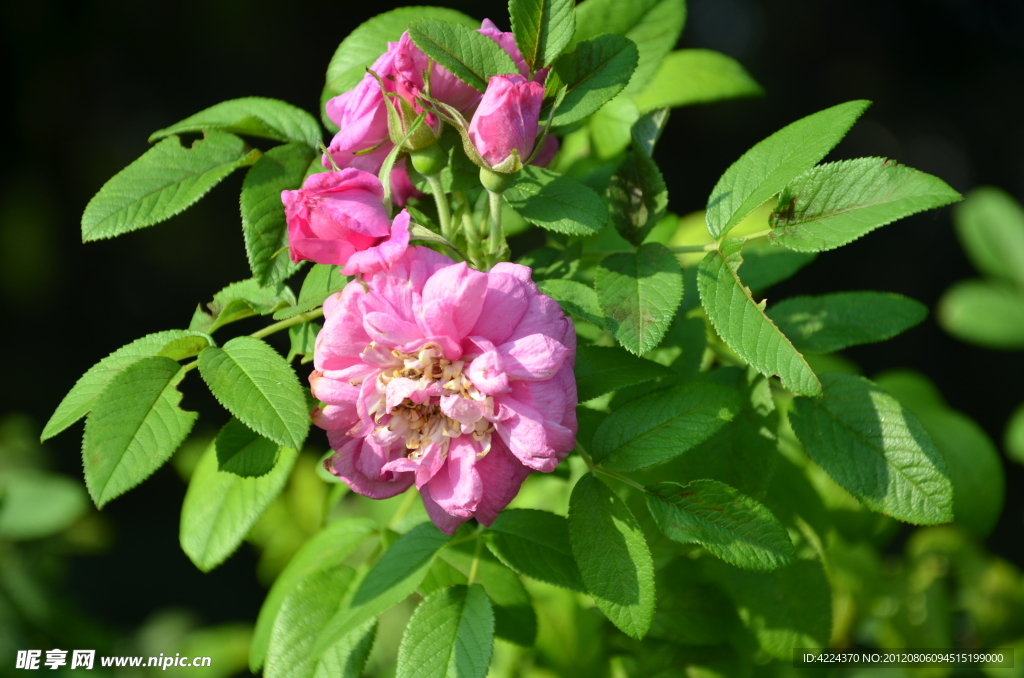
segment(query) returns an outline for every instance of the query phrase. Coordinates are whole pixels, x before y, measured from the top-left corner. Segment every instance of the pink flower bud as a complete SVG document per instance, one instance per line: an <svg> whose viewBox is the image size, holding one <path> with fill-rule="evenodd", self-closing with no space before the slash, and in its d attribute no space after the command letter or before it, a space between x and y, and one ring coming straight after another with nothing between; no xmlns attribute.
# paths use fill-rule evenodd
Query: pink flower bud
<svg viewBox="0 0 1024 678"><path fill-rule="evenodd" d="M351 167L340 171L314 174L306 179L301 189L281 191L285 208L291 259L296 262L304 260L344 266L342 271L344 275L369 274L388 266L405 252L409 241L409 215L404 210L392 224L383 203L383 187L375 175Z"/></svg>
<svg viewBox="0 0 1024 678"><path fill-rule="evenodd" d="M434 523L448 535L471 517L488 526L515 496L526 476L533 471L551 472L575 445L577 392L573 372L576 344L575 328L556 302L539 292L526 266L501 262L484 274L426 248L412 247L388 268L350 285L324 302L324 326L317 339L310 384L314 395L325 405L313 411L313 422L325 430L334 453L324 467L344 480L354 491L374 499L395 496L415 484Z"/></svg>
<svg viewBox="0 0 1024 678"><path fill-rule="evenodd" d="M492 168L504 170L503 165L515 149L520 161L525 162L532 152L539 130L539 121L541 106L545 91L544 86L538 83L528 81L521 74L491 76L487 89L470 123L469 136L476 150L485 162ZM505 171L514 171L520 168L516 167Z"/></svg>

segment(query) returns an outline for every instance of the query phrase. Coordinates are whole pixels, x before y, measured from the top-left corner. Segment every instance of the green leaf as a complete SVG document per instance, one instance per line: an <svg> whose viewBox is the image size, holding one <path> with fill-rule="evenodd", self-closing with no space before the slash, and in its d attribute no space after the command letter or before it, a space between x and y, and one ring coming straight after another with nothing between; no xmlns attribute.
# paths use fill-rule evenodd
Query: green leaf
<svg viewBox="0 0 1024 678"><path fill-rule="evenodd" d="M981 538L987 537L995 527L1002 513L1006 489L1003 467L998 450L985 432L974 420L959 412L946 408L930 408L915 413L944 458L952 485L953 501L953 512L956 522Z"/></svg>
<svg viewBox="0 0 1024 678"><path fill-rule="evenodd" d="M337 566L363 542L376 528L375 522L365 518L346 518L329 524L314 535L298 550L275 580L260 610L250 648L250 669L254 674L263 664L274 623L285 599L307 575L331 569Z"/></svg>
<svg viewBox="0 0 1024 678"><path fill-rule="evenodd" d="M270 287L262 287L256 279L249 279L231 284L215 294L212 301L207 304L209 313L203 311L201 307L197 307L190 324L190 330L200 330L211 333L223 326L242 319L256 315L267 315L296 303L294 294L289 287L282 282Z"/></svg>
<svg viewBox="0 0 1024 678"><path fill-rule="evenodd" d="M475 543L470 541L448 547L441 552L441 558L463 575L468 575L476 566L476 581L482 585L494 608L495 635L526 648L534 647L537 633L537 617L529 594L516 573L502 563L487 550L477 551ZM466 583L464 579L454 583ZM566 547L568 541L566 532Z"/></svg>
<svg viewBox="0 0 1024 678"><path fill-rule="evenodd" d="M492 39L468 27L435 19L420 19L409 24L408 29L410 37L419 49L458 78L481 92L485 92L490 77L503 74L518 73L518 69L508 54Z"/></svg>
<svg viewBox="0 0 1024 678"><path fill-rule="evenodd" d="M294 325L288 328L290 347L286 362L291 363L296 356L302 356L301 364L305 364L313 360L316 339L322 326L314 322L307 322L302 324Z"/></svg>
<svg viewBox="0 0 1024 678"><path fill-rule="evenodd" d="M650 360L637 357L617 347L581 346L577 350L574 372L576 376L579 402L583 402L627 386L674 375L673 370Z"/></svg>
<svg viewBox="0 0 1024 678"><path fill-rule="evenodd" d="M558 81L567 87L565 97L555 110L552 122L552 126L563 126L577 122L592 114L621 92L629 82L639 59L638 47L630 40L622 36L607 34L577 44L573 52L560 56L552 68Z"/></svg>
<svg viewBox="0 0 1024 678"><path fill-rule="evenodd" d="M375 635L375 623L369 621L322 652L312 652L311 648L317 633L351 594L351 588L358 579L354 569L339 564L333 568L311 572L301 579L284 600L272 630L267 651L265 674L266 678L312 678L327 674L333 677L356 678L361 675Z"/></svg>
<svg viewBox="0 0 1024 678"><path fill-rule="evenodd" d="M575 37L577 42L608 33L623 35L633 41L639 47L639 60L628 91L639 92L651 80L663 58L675 47L686 19L686 6L684 0L633 0L627 3L622 3L615 0L586 0L577 7L577 31Z"/></svg>
<svg viewBox="0 0 1024 678"><path fill-rule="evenodd" d="M109 238L161 222L188 208L228 175L240 167L252 164L261 156L259 150L250 150L239 137L210 129L188 148L182 146L178 137L172 136L158 143L107 182L86 206L81 222L83 242Z"/></svg>
<svg viewBox="0 0 1024 678"><path fill-rule="evenodd" d="M281 446L264 438L233 417L219 432L215 440L216 453L219 470L242 477L253 478L265 475L273 469Z"/></svg>
<svg viewBox="0 0 1024 678"><path fill-rule="evenodd" d="M10 468L0 472L0 539L9 541L38 539L55 535L70 527L89 510L89 500L79 480L30 468Z"/></svg>
<svg viewBox="0 0 1024 678"><path fill-rule="evenodd" d="M719 250L709 252L701 262L698 269L698 284L702 303L715 329L726 344L750 365L766 376L779 375L783 386L797 393L813 396L820 395L821 385L804 358L764 313L765 302L755 303L749 289L741 281L738 271L743 262L741 251L743 243L740 239L723 241Z"/></svg>
<svg viewBox="0 0 1024 678"><path fill-rule="evenodd" d="M788 125L751 148L724 173L710 195L707 206L706 221L710 234L717 239L723 237L728 231L757 207L783 189L791 181L821 160L846 134L871 102L858 100L845 103L808 116Z"/></svg>
<svg viewBox="0 0 1024 678"><path fill-rule="evenodd" d="M302 185L307 168L316 156L315 151L301 143L289 143L269 150L246 174L240 197L243 229L249 265L255 279L262 285L269 286L282 282L296 272L300 265L292 262L287 252L282 250L288 246L287 227L281 195L282 190L298 189Z"/></svg>
<svg viewBox="0 0 1024 678"><path fill-rule="evenodd" d="M640 245L667 213L668 191L661 173L652 156L654 146L668 118L668 109L661 109L644 115L631 128L633 152L627 155L612 177L606 192L612 222L621 236L634 245Z"/></svg>
<svg viewBox="0 0 1024 678"><path fill-rule="evenodd" d="M320 107L321 112L328 100L355 87L366 74L366 68L371 66L388 48L388 43L398 41L410 22L425 18L432 18L461 24L470 28L480 27L478 21L458 11L446 8L425 6L399 7L375 16L362 24L350 33L341 43L330 60L327 70L325 86L321 96ZM334 131L338 130L324 115L324 123Z"/></svg>
<svg viewBox="0 0 1024 678"><path fill-rule="evenodd" d="M609 256L600 262L595 279L597 294L606 319L605 324L619 343L632 353L640 355L657 346L667 330L682 299L683 291L683 276L676 256L660 243L646 243L633 254L622 253Z"/></svg>
<svg viewBox="0 0 1024 678"><path fill-rule="evenodd" d="M796 398L790 420L793 429L808 455L826 471L832 479L872 510L915 524L936 524L952 520L953 493L945 462L918 420L892 397L864 378L840 373L825 373L821 378L824 394L822 399Z"/></svg>
<svg viewBox="0 0 1024 678"><path fill-rule="evenodd" d="M633 638L642 638L650 628L655 606L654 575L653 561L642 531L626 504L606 484L587 473L577 481L570 499L569 528L572 551L587 589L603 613L621 630Z"/></svg>
<svg viewBox="0 0 1024 678"><path fill-rule="evenodd" d="M442 533L431 523L423 523L401 536L371 569L356 591L349 605L338 611L326 625L322 625L311 653L315 655L322 652L349 633L387 609L397 604L414 592L428 571L436 554L451 538Z"/></svg>
<svg viewBox="0 0 1024 678"><path fill-rule="evenodd" d="M278 320L285 319L313 309L321 305L331 295L342 290L348 282L348 278L340 273L340 268L335 265L315 264L310 269L304 280L300 290L298 302L294 305L274 312L273 319Z"/></svg>
<svg viewBox="0 0 1024 678"><path fill-rule="evenodd" d="M114 377L127 367L145 357L161 355L177 360L198 355L199 351L214 343L212 338L201 332L185 330L167 330L142 337L122 347L94 365L79 379L58 406L44 428L39 440L44 441L58 434L88 413L101 393Z"/></svg>
<svg viewBox="0 0 1024 678"><path fill-rule="evenodd" d="M747 242L743 250L743 272L741 276L743 283L756 293L789 278L817 257L816 253L797 252L762 241Z"/></svg>
<svg viewBox="0 0 1024 678"><path fill-rule="evenodd" d="M294 372L279 354L262 340L242 335L229 341L221 348L208 348L199 355L199 369L203 378L218 401L241 422L264 437L285 446L300 449L308 431L309 417L302 389Z"/></svg>
<svg viewBox="0 0 1024 678"><path fill-rule="evenodd" d="M1024 349L1024 292L1019 288L1007 282L995 280L969 280L957 283L946 292L939 302L938 315L940 323L947 332L962 340L995 349Z"/></svg>
<svg viewBox="0 0 1024 678"><path fill-rule="evenodd" d="M784 300L766 311L766 315L790 340L797 350L824 353L830 353L856 345L880 342L893 337L922 322L927 315L927 307L912 299L897 294L876 292L844 292L817 296L800 296Z"/></svg>
<svg viewBox="0 0 1024 678"><path fill-rule="evenodd" d="M647 487L646 503L660 530L672 540L681 543L699 543L716 556L733 565L746 569L764 571L777 570L793 561L795 554L792 543L785 529L765 506L728 485L712 480L695 480L685 486L671 482L662 482Z"/></svg>
<svg viewBox="0 0 1024 678"><path fill-rule="evenodd" d="M87 418L82 448L86 485L95 504L100 507L140 483L166 462L190 431L198 415L180 409L181 394L176 387L186 373L177 362L162 356L143 357L126 367L112 378L94 402Z"/></svg>
<svg viewBox="0 0 1024 678"><path fill-rule="evenodd" d="M290 448L281 448L279 461L269 472L258 478L245 478L224 470L218 470L218 449L215 443L206 451L193 472L181 511L179 538L182 549L199 569L206 572L218 566L236 550L254 524L284 487L297 457L297 452Z"/></svg>
<svg viewBox="0 0 1024 678"><path fill-rule="evenodd" d="M762 649L772 657L784 660L792 660L794 648L827 647L832 625L832 594L827 576L818 560L797 560L785 568L771 572L753 572L725 565L711 559L702 559L717 581L733 600L744 623L753 633Z"/></svg>
<svg viewBox="0 0 1024 678"><path fill-rule="evenodd" d="M1008 422L1004 436L1004 443L1008 456L1015 461L1019 463L1024 463L1024 406L1020 406L1013 414Z"/></svg>
<svg viewBox="0 0 1024 678"><path fill-rule="evenodd" d="M832 249L846 244L879 227L910 215L958 201L962 197L939 178L882 158L860 158L824 164L806 171L786 186L770 219L772 239L793 250L818 252Z"/></svg>
<svg viewBox="0 0 1024 678"><path fill-rule="evenodd" d="M629 94L621 93L592 115L586 123L590 132L591 155L602 161L613 160L628 147L631 141L631 128L640 118L639 111Z"/></svg>
<svg viewBox="0 0 1024 678"><path fill-rule="evenodd" d="M261 97L246 97L221 102L166 128L154 132L149 139L150 143L170 135L211 130L270 139L286 142L297 142L315 149L320 141L321 129L315 118L305 111L281 100Z"/></svg>
<svg viewBox="0 0 1024 678"><path fill-rule="evenodd" d="M980 272L1009 279L1024 286L1024 210L1009 194L995 187L981 187L971 191L964 202L954 210L954 224L963 247L974 265Z"/></svg>
<svg viewBox="0 0 1024 678"><path fill-rule="evenodd" d="M517 213L529 222L555 232L570 235L591 235L601 230L608 221L607 208L600 196L587 186L572 178L540 167L529 165L516 174L515 183L503 193L506 201Z"/></svg>
<svg viewBox="0 0 1024 678"><path fill-rule="evenodd" d="M484 678L487 674L491 656L494 633L494 617L490 601L480 584L470 586L458 585L438 590L425 599L415 610L403 635L398 654L397 678Z"/></svg>
<svg viewBox="0 0 1024 678"><path fill-rule="evenodd" d="M569 537L569 523L564 517L544 511L531 509L506 509L500 513L492 525L483 532L482 536L489 548L500 561L517 573L573 591L586 592L579 570L574 559Z"/></svg>
<svg viewBox="0 0 1024 678"><path fill-rule="evenodd" d="M604 323L604 317L599 305L597 294L592 287L571 280L556 279L538 280L537 285L540 292L556 300L564 311L581 320L589 322L602 327Z"/></svg>
<svg viewBox="0 0 1024 678"><path fill-rule="evenodd" d="M552 64L570 42L575 32L575 23L574 0L509 0L509 12L512 29L518 47L527 64L535 71Z"/></svg>
<svg viewBox="0 0 1024 678"><path fill-rule="evenodd" d="M608 468L625 471L635 470L668 460L683 453L712 436L737 414L742 405L738 392L734 389L705 381L691 381L657 390L626 404L606 417L595 433L591 458Z"/></svg>
<svg viewBox="0 0 1024 678"><path fill-rule="evenodd" d="M638 106L644 112L664 107L678 107L744 97L759 97L764 95L764 90L746 71L741 64L732 58L715 51L703 49L687 49L670 52L661 62L653 78L645 88L634 97Z"/></svg>

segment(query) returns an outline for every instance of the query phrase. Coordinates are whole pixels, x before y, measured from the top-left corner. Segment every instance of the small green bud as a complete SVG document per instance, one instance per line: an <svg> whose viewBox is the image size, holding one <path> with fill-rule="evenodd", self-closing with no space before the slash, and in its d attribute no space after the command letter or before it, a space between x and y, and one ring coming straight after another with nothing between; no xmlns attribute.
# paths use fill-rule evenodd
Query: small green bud
<svg viewBox="0 0 1024 678"><path fill-rule="evenodd" d="M496 172L482 166L479 173L479 178L485 189L492 193L501 194L513 184L515 178L515 174L502 173Z"/></svg>
<svg viewBox="0 0 1024 678"><path fill-rule="evenodd" d="M447 165L448 159L447 155L441 147L439 143L434 143L426 147L408 153L413 166L416 171L425 176L430 176L438 173Z"/></svg>

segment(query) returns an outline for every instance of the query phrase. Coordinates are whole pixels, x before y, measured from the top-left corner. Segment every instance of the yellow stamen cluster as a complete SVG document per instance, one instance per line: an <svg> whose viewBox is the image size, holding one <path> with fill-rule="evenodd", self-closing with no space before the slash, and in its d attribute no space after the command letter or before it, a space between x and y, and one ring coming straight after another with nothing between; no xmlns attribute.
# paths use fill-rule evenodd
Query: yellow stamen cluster
<svg viewBox="0 0 1024 678"><path fill-rule="evenodd" d="M444 358L442 348L435 343L430 342L423 345L415 355L395 350L390 351L395 362L393 367L381 371L377 378L378 399L369 410L378 426L377 433L386 430L403 436L409 459L418 460L424 456L423 448L430 442L439 444L445 457L451 439L462 435L462 425L442 412L436 396L420 404L406 398L387 412L386 399L387 386L392 380L401 378L419 381L418 389L425 389L439 382L446 395L456 395L484 403L488 412L493 412L493 399L480 393L463 372L464 360L450 361ZM490 437L495 429L489 420L482 417L475 423L470 435L474 441L483 443L483 450L477 457L482 458L490 449ZM386 424L381 423L388 413L391 417Z"/></svg>

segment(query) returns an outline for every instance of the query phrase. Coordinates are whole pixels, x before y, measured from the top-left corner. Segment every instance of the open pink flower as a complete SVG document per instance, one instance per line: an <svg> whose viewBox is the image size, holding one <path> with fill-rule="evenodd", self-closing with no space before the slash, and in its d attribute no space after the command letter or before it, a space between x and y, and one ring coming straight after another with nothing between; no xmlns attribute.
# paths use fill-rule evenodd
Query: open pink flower
<svg viewBox="0 0 1024 678"><path fill-rule="evenodd" d="M425 248L414 246L388 268L360 282L353 282L324 303L325 325L317 337L311 385L314 396L325 405L313 411L314 422L326 431L334 454L324 463L327 469L344 480L356 492L376 499L397 495L415 484L434 523L448 535L472 516L487 526L517 493L524 478L533 470L552 471L575 445L577 395L572 369L575 357L575 331L555 301L537 291L526 266L502 262L484 274Z"/></svg>
<svg viewBox="0 0 1024 678"><path fill-rule="evenodd" d="M342 265L344 275L368 274L387 266L398 259L408 247L410 217L405 210L392 223L383 204L383 187L375 175L351 167L341 171L313 174L306 179L301 189L282 191L281 199L285 207L291 260L295 261L310 260L316 263Z"/></svg>
<svg viewBox="0 0 1024 678"><path fill-rule="evenodd" d="M520 161L525 162L533 151L537 135L540 130L539 123L541 106L545 90L543 85L529 81L519 74L491 76L487 89L470 123L469 136L476 150L491 168L501 168L515 150Z"/></svg>

